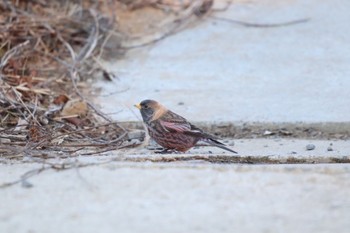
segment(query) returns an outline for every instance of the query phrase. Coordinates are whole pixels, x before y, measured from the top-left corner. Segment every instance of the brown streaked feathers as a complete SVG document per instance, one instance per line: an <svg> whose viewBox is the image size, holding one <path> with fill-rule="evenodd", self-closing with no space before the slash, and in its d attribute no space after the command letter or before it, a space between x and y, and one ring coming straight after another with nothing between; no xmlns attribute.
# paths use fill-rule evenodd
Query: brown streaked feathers
<svg viewBox="0 0 350 233"><path fill-rule="evenodd" d="M154 139L158 144L166 149L170 149L178 151L184 152L188 150L194 146L200 141L208 143L210 145L218 147L233 153L238 153L226 147L223 143L219 142L215 136L208 134L204 132L200 129L190 123L184 118L177 114L167 109L163 106L157 102L153 100L144 100L139 104L135 105L140 111L144 122L148 129L150 137Z"/></svg>

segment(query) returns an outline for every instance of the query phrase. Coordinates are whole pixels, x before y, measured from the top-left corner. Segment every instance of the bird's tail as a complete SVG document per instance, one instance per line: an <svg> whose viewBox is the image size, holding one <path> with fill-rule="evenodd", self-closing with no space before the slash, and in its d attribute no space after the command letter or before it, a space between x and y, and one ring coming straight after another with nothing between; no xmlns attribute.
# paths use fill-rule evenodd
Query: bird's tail
<svg viewBox="0 0 350 233"><path fill-rule="evenodd" d="M206 142L211 145L214 146L218 147L220 148L231 152L237 154L237 152L233 150L232 150L225 146L226 145L214 139L210 138L206 138L205 142Z"/></svg>

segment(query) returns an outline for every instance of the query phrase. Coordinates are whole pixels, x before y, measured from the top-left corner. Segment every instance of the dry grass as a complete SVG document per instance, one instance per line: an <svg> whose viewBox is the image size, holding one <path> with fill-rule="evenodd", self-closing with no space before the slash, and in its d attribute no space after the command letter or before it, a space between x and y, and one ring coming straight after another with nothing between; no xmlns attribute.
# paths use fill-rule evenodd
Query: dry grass
<svg viewBox="0 0 350 233"><path fill-rule="evenodd" d="M116 123L112 123L110 119L85 98L80 88L86 79L95 77L98 72L108 75L98 64L97 60L103 51L103 46L109 32L114 30L115 15L107 10L114 8L113 1L84 1L84 5L69 1L5 1L0 4L0 50L1 58L0 69L1 73L0 86L0 125L1 141L0 154L9 158L20 157L24 155L37 156L73 156L81 152L88 153L117 148L123 144L127 131Z"/></svg>

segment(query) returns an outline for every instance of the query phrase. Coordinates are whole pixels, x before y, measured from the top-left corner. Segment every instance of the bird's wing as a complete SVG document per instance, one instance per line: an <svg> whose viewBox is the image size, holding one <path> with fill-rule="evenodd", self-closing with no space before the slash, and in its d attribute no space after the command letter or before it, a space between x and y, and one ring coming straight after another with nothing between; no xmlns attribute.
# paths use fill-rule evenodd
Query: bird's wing
<svg viewBox="0 0 350 233"><path fill-rule="evenodd" d="M186 121L173 120L171 121L161 120L159 121L161 125L166 131L171 132L183 133L184 134L193 136L197 138L206 138L214 140L219 138L215 136L204 132L200 129L190 123Z"/></svg>
<svg viewBox="0 0 350 233"><path fill-rule="evenodd" d="M182 133L196 137L200 138L204 138L219 139L218 137L204 132L200 129L194 125L190 123L184 118L174 112L168 111L168 112L158 119L161 125L166 131L171 132L175 132Z"/></svg>
<svg viewBox="0 0 350 233"><path fill-rule="evenodd" d="M159 119L160 124L161 124L164 129L170 132L179 132L183 133L194 132L201 132L200 129L199 129L195 127L186 120L186 119L175 113L170 111L169 111Z"/></svg>
<svg viewBox="0 0 350 233"><path fill-rule="evenodd" d="M163 128L170 132L186 132L190 130L189 124L186 124L186 122L170 122L168 121L160 120L160 124L164 127Z"/></svg>

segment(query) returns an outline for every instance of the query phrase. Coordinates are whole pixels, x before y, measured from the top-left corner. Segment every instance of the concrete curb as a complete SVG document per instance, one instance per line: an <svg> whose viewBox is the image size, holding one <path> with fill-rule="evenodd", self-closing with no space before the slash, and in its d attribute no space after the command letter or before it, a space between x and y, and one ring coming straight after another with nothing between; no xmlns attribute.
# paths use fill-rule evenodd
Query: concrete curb
<svg viewBox="0 0 350 233"><path fill-rule="evenodd" d="M225 137L244 138L261 138L276 137L320 139L350 139L350 122L313 122L315 123L303 122L246 122L240 121L238 122L191 122L195 125L207 132ZM119 124L128 129L144 129L142 122L137 122L133 121L131 122L120 122Z"/></svg>

